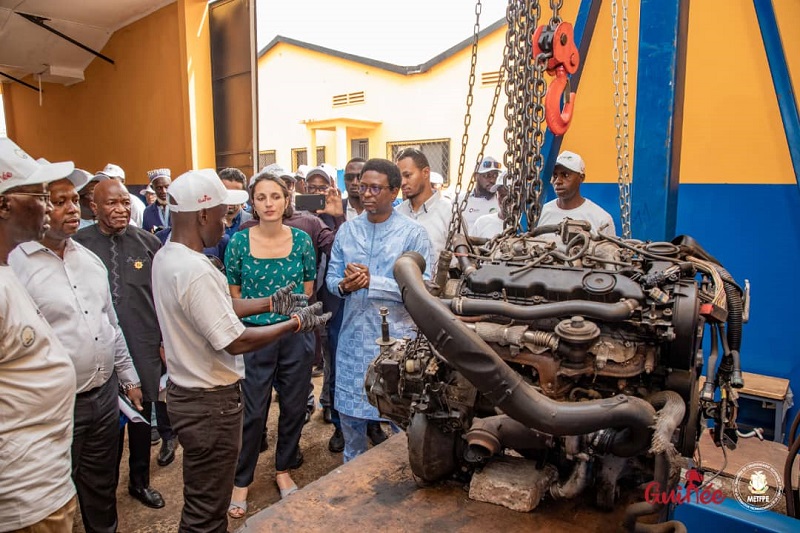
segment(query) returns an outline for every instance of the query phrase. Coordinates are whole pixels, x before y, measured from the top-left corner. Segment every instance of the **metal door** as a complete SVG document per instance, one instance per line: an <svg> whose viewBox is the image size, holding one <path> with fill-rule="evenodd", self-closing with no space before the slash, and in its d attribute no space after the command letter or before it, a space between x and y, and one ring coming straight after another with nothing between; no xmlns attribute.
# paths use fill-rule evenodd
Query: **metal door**
<svg viewBox="0 0 800 533"><path fill-rule="evenodd" d="M211 47L212 89L217 169L236 166L248 176L253 176L257 159L256 151L258 146L256 45L255 0L222 0L209 5L209 23Z"/></svg>

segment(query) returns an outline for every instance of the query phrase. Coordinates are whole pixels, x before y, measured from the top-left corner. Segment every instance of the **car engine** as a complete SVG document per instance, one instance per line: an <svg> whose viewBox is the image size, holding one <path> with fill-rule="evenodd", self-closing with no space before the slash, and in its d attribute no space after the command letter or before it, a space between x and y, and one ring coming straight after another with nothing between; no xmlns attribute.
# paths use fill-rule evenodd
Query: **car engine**
<svg viewBox="0 0 800 533"><path fill-rule="evenodd" d="M747 296L720 264L688 236L669 242L644 242L594 233L586 222L567 219L562 223L519 235L511 229L486 242L456 234L451 247L456 261L445 251L435 283L423 282L424 259L417 254L406 254L396 262L394 272L406 307L420 331L416 338L391 339L385 326L378 356L368 370L365 385L369 399L382 415L407 430L411 470L421 482L433 482L457 475L466 476L509 449L539 464L551 498L571 498L593 486L599 508L612 508L619 494L619 481L627 476L651 476L667 490L679 456L693 457L704 417L713 419L716 443L736 441L735 388L743 386L738 357ZM708 324L712 336L705 387L699 388L703 365L702 339ZM656 506L643 503L629 509L630 528L639 516L659 511ZM714 394L718 387L730 394Z"/></svg>

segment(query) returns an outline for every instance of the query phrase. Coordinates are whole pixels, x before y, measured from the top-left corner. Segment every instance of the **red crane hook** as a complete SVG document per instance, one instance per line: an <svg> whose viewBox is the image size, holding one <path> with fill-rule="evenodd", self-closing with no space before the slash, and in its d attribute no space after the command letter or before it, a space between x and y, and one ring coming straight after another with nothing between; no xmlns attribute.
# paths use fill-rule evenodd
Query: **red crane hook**
<svg viewBox="0 0 800 533"><path fill-rule="evenodd" d="M546 25L538 27L533 35L533 50L534 58L543 53L549 56L546 69L548 73L555 76L548 86L545 101L545 116L549 129L556 135L563 135L568 129L572 118L576 93L569 91L569 80L567 74L575 74L580 64L579 52L574 42L573 26L566 22L562 22L553 27ZM562 112L561 101L566 88L567 98Z"/></svg>

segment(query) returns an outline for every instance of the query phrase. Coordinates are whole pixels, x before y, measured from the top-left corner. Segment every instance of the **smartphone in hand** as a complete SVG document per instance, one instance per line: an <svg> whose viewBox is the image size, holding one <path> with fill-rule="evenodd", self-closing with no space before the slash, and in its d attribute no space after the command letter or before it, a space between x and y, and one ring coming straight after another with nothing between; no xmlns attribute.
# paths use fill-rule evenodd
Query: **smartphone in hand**
<svg viewBox="0 0 800 533"><path fill-rule="evenodd" d="M326 196L322 194L299 194L295 196L295 208L298 210L313 212L324 209L326 205Z"/></svg>

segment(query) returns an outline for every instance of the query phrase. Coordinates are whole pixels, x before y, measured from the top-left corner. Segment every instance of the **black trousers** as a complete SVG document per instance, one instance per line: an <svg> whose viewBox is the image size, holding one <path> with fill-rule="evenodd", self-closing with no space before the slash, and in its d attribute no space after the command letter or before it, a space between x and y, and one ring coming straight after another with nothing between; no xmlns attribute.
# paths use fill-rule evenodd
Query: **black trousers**
<svg viewBox="0 0 800 533"><path fill-rule="evenodd" d="M120 429L117 462L117 471L118 473L124 449L124 439L125 427L128 428L129 462L129 486L136 488L147 488L150 484L151 425L144 423L136 423L129 421L126 426ZM151 420L153 402L143 402L142 416L146 420Z"/></svg>
<svg viewBox="0 0 800 533"><path fill-rule="evenodd" d="M77 395L74 412L74 427L72 449L72 476L77 489L80 508L86 533L97 532L115 532L117 528L116 494L117 478L117 458L119 434L118 383L117 376L113 373L111 377L104 385Z"/></svg>
<svg viewBox="0 0 800 533"><path fill-rule="evenodd" d="M276 471L286 470L295 462L299 448L299 442L304 422L314 354L314 333L296 333L282 338L256 351L244 354L245 378L242 382L245 404L244 422L242 436L242 448L237 465L235 483L236 487L246 487L251 484L258 459L261 439L268 415L274 383L279 391L280 413L275 457Z"/></svg>
<svg viewBox="0 0 800 533"><path fill-rule="evenodd" d="M235 467L241 443L242 419L243 408L239 383L215 389L187 389L168 382L167 393L167 406L173 429L183 449L184 504L179 528L180 532L224 533L227 529L227 511L233 486Z"/></svg>
<svg viewBox="0 0 800 533"><path fill-rule="evenodd" d="M170 420L168 414L166 402L160 401L154 402L157 424L157 431L163 440L171 440L174 436Z"/></svg>

